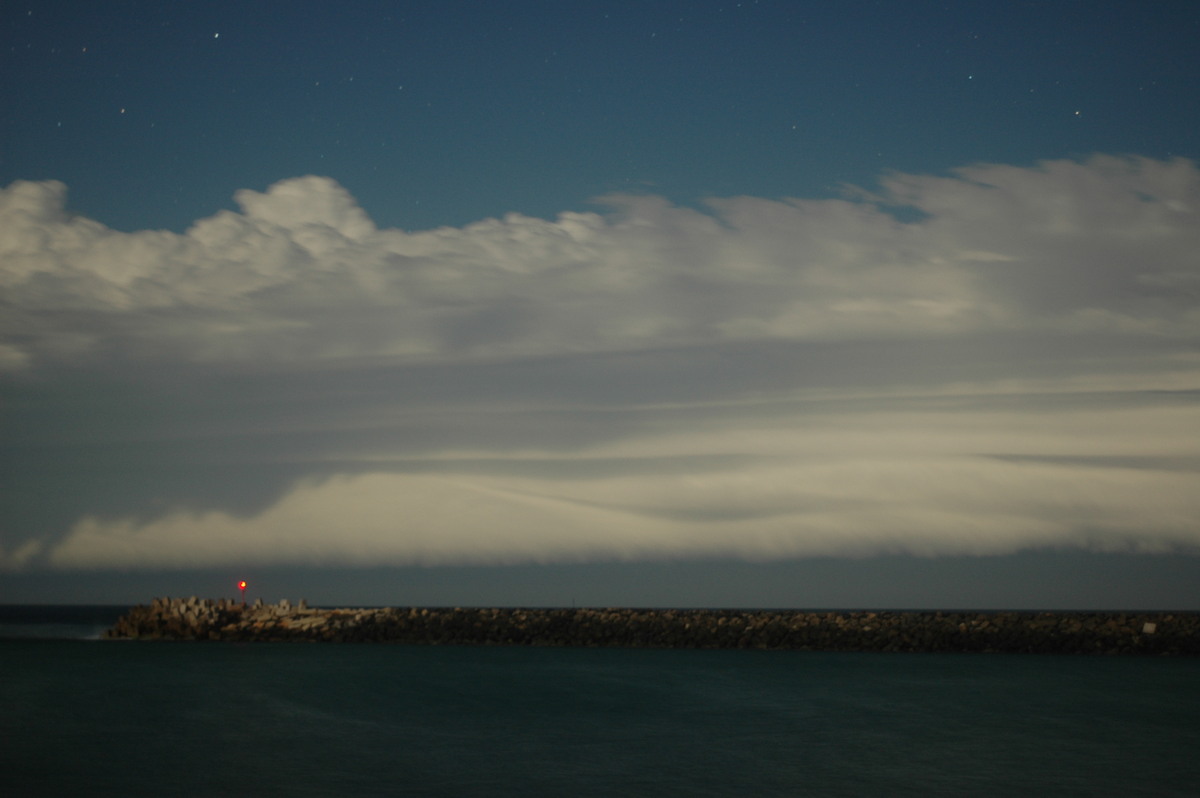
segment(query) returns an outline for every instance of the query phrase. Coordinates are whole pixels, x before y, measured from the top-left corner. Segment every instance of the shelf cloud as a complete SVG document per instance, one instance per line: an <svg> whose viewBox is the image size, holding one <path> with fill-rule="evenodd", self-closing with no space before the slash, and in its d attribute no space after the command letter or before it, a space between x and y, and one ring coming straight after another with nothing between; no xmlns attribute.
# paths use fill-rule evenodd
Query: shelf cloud
<svg viewBox="0 0 1200 798"><path fill-rule="evenodd" d="M302 564L545 562L727 556L751 559L902 552L922 555L1003 554L1038 548L1164 552L1200 547L1200 404L1200 170L1192 161L1101 155L1025 166L981 164L943 175L886 174L872 191L848 186L839 199L714 198L688 208L651 195L602 196L595 212L566 211L551 220L519 215L418 232L378 228L343 186L311 175L236 194L238 208L199 220L184 233L115 230L71 213L61 182L18 182L0 190L0 381L6 397L6 463L22 495L5 515L20 521L0 534L0 568L204 567L243 562Z"/></svg>

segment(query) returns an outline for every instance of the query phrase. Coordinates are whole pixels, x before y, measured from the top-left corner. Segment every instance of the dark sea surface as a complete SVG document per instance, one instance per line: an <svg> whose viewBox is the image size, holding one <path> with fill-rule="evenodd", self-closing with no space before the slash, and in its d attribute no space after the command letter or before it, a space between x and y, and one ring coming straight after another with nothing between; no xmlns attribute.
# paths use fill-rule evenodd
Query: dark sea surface
<svg viewBox="0 0 1200 798"><path fill-rule="evenodd" d="M1200 660L1013 655L962 655L540 648L411 647L398 645L139 642L93 640L121 608L0 608L0 794L27 796L887 796L1200 796Z"/></svg>

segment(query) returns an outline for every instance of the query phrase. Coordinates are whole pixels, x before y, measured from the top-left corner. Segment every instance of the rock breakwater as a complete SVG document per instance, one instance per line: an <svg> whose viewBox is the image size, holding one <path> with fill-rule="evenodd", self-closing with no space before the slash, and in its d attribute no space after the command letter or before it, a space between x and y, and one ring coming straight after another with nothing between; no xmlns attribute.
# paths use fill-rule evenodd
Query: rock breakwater
<svg viewBox="0 0 1200 798"><path fill-rule="evenodd" d="M910 612L888 611L812 612L795 610L571 609L465 608L388 608L342 609L310 608L303 602L244 606L233 601L191 598L162 598L130 610L104 635L110 639L148 639L285 642L384 642L410 644L821 650L826 651L982 652L1081 654L1200 655L1200 613L1074 612Z"/></svg>

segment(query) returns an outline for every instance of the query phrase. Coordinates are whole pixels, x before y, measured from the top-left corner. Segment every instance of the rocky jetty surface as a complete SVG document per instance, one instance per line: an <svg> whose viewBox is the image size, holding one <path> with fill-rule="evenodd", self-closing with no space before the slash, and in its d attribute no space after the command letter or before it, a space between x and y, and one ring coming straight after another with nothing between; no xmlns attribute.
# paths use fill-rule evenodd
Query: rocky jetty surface
<svg viewBox="0 0 1200 798"><path fill-rule="evenodd" d="M290 603L243 605L234 601L191 598L157 598L149 605L134 607L105 634L106 638L235 641L387 642L408 644L771 649L843 651L1055 653L1076 654L1200 655L1200 613L1082 612L953 612L641 609L394 608L328 609Z"/></svg>

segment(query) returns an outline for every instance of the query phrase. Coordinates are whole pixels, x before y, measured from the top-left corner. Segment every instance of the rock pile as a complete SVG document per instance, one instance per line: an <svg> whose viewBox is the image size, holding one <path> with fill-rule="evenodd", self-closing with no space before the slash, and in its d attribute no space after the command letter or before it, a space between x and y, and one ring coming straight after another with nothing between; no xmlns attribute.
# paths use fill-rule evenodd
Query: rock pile
<svg viewBox="0 0 1200 798"><path fill-rule="evenodd" d="M839 612L706 610L429 608L311 609L304 603L243 606L232 601L190 598L157 598L148 606L136 606L105 633L109 639L164 639L187 640L377 642L414 644L693 648L740 648L840 651L949 652L997 652L1093 654L1200 655L1200 613L1000 612Z"/></svg>

